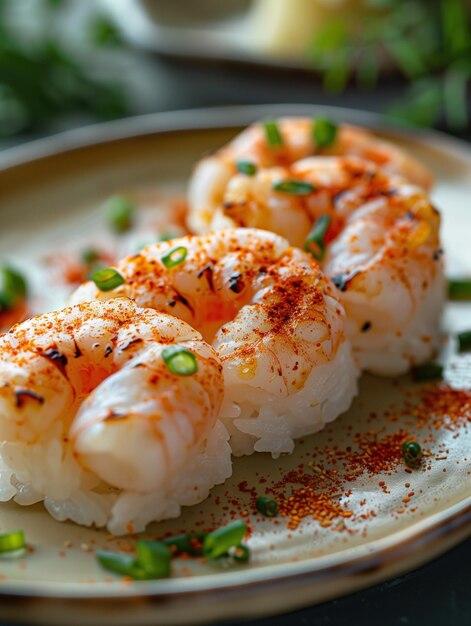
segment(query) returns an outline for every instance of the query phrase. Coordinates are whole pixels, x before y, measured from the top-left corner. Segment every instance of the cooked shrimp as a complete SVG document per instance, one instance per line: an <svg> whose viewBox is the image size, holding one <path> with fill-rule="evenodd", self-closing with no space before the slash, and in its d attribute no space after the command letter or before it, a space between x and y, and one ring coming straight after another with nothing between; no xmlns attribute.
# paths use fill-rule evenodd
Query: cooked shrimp
<svg viewBox="0 0 471 626"><path fill-rule="evenodd" d="M121 532L130 523L142 529L149 520L174 515L175 506L201 500L218 480L200 482L197 474L189 481L186 473L189 466L222 465L225 479L230 473L230 452L223 439L217 457L208 460L207 443L214 433L223 396L222 368L216 353L188 324L172 316L140 308L128 299L116 299L108 302L85 303L41 315L16 326L0 339L0 437L4 441L2 458L10 466L20 503L26 490L37 495L60 518L77 516L70 512L88 491L94 503L105 485L123 491L115 504L122 510L123 500L138 496L158 500L160 511L135 508L113 520L114 510L104 520L102 510L98 519L91 513L88 523L102 524L110 519L110 527ZM190 371L178 370L174 364L175 351L190 363ZM63 458L54 458L58 447Z"/></svg>
<svg viewBox="0 0 471 626"><path fill-rule="evenodd" d="M427 189L433 184L430 172L420 163L399 147L387 141L379 139L367 130L349 125L339 125L334 141L326 147L317 148L314 136L315 119L300 118L282 118L276 122L281 141L280 145L271 145L263 123L257 123L247 128L225 146L212 155L204 158L197 164L189 185L189 214L188 221L191 231L201 234L210 231L214 213L223 205L228 185L233 176L237 174L237 163L247 161L257 168L287 167L299 160L317 154L323 155L356 156L373 162L388 172L401 174L410 181Z"/></svg>
<svg viewBox="0 0 471 626"><path fill-rule="evenodd" d="M227 186L224 208L215 218L213 227L232 225L265 228L287 237L291 244L304 247L311 227L324 214L330 218L330 227L325 236L326 254L323 265L325 270L339 288L347 314L347 332L362 368L380 374L393 375L405 372L414 364L422 362L431 357L439 342L439 321L443 304L443 268L439 238L440 216L421 188L414 186L398 176L384 172L372 163L353 157L311 157L297 162L290 166L261 169L253 176L235 175ZM290 193L276 190L283 181L291 181Z"/></svg>
<svg viewBox="0 0 471 626"><path fill-rule="evenodd" d="M274 455L292 450L294 438L316 431L347 409L356 391L357 371L344 335L344 312L333 287L322 273L317 263L305 253L290 247L287 241L271 233L253 230L235 229L199 237L188 237L152 245L120 262L116 269L124 277L124 283L113 291L101 292L92 281L85 284L71 297L73 302L101 299L125 295L135 300L139 305L167 311L188 322L212 342L222 360L225 382L225 399L221 417L232 434L231 444L235 454L269 451Z"/></svg>

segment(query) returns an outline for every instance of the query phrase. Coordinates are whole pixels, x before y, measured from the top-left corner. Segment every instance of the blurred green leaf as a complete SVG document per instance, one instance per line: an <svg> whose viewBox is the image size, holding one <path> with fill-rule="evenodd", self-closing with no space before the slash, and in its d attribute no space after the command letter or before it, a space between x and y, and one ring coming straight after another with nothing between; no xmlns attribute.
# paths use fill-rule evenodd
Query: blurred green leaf
<svg viewBox="0 0 471 626"><path fill-rule="evenodd" d="M345 87L349 77L351 48L348 31L344 20L340 19L335 19L330 22L320 29L309 50L309 56L311 60L315 65L323 70L324 76L324 86L327 90L335 92L342 91Z"/></svg>
<svg viewBox="0 0 471 626"><path fill-rule="evenodd" d="M324 75L324 85L327 90L331 92L341 92L345 87L348 81L350 71L349 54L348 49L344 48L332 53Z"/></svg>
<svg viewBox="0 0 471 626"><path fill-rule="evenodd" d="M445 49L452 57L460 54L470 46L471 42L471 35L469 27L469 17L468 10L462 0L442 0L441 5L441 15L443 27L443 38Z"/></svg>
<svg viewBox="0 0 471 626"><path fill-rule="evenodd" d="M13 135L20 131L28 125L29 117L28 112L21 101L16 96L7 86L0 85L0 135L6 136Z"/></svg>
<svg viewBox="0 0 471 626"><path fill-rule="evenodd" d="M407 77L412 79L417 77L426 73L427 67L421 56L420 48L410 40L398 38L385 39L385 46L395 61L398 67Z"/></svg>
<svg viewBox="0 0 471 626"><path fill-rule="evenodd" d="M346 23L341 19L336 18L330 21L321 28L312 42L309 52L309 56L313 62L325 63L326 55L335 52L344 47L349 43L350 39Z"/></svg>
<svg viewBox="0 0 471 626"><path fill-rule="evenodd" d="M445 113L449 126L456 129L465 128L468 122L467 89L471 74L471 61L463 63L459 61L452 64L448 69L444 78L444 103Z"/></svg>
<svg viewBox="0 0 471 626"><path fill-rule="evenodd" d="M370 89L378 84L383 59L388 56L395 69L400 71L410 82L410 87L402 101L392 107L394 114L410 122L426 125L431 125L445 120L452 129L461 129L471 122L467 98L471 77L471 46L470 3L465 0L364 0L371 13L361 16L361 21L347 20L337 16L324 25L312 42L309 49L309 57L314 67L323 74L324 84L327 89L340 91L344 89L350 76L354 76L359 87Z"/></svg>
<svg viewBox="0 0 471 626"><path fill-rule="evenodd" d="M443 101L443 87L440 78L424 78L412 83L406 95L401 101L394 104L387 110L389 114L416 125L428 126L432 126L439 122Z"/></svg>
<svg viewBox="0 0 471 626"><path fill-rule="evenodd" d="M360 53L358 60L358 66L356 76L358 85L364 88L372 88L377 84L380 69L378 56L370 45L369 47L364 48Z"/></svg>
<svg viewBox="0 0 471 626"><path fill-rule="evenodd" d="M8 24L3 11L12 0L0 0L0 136L38 128L53 120L58 116L78 113L106 119L124 115L127 111L127 102L122 88L107 81L98 80L91 75L90 69L62 44L52 25L43 35L42 39L31 41L18 38Z"/></svg>
<svg viewBox="0 0 471 626"><path fill-rule="evenodd" d="M103 46L114 46L122 44L122 39L120 34L114 23L105 16L98 15L90 22L90 40L95 44Z"/></svg>

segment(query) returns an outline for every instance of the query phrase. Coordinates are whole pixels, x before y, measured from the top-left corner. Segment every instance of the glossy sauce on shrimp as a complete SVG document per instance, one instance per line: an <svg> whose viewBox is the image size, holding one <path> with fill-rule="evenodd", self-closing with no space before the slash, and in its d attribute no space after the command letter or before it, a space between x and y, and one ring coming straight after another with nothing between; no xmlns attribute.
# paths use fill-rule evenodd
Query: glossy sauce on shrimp
<svg viewBox="0 0 471 626"><path fill-rule="evenodd" d="M248 163L257 169L277 167L288 167L297 161L313 155L330 156L356 156L374 163L386 172L400 174L411 182L428 190L433 182L430 172L418 161L402 149L390 142L380 139L367 130L346 124L334 126L330 140L320 145L316 139L316 126L326 121L300 117L287 117L271 122L271 127L261 122L251 125L236 136L233 140L210 156L204 158L197 164L190 181L188 194L189 202L189 212L188 221L191 231L198 233L205 233L212 229L213 216L223 205L229 182L238 171L239 163Z"/></svg>
<svg viewBox="0 0 471 626"><path fill-rule="evenodd" d="M167 516L179 501L167 491L170 484L178 494L178 478L203 454L208 465L207 442L214 433L223 396L222 368L217 354L188 324L174 317L138 307L129 299L116 299L108 302L85 303L35 317L14 327L0 339L0 436L3 441L2 456L14 478L11 496L21 503L44 499L47 507L60 518L81 516L80 503L86 496L97 505L99 512L87 521L102 525L108 521L110 528L121 533L128 523L142 529L148 521ZM123 511L126 500L139 500L138 493L159 502L160 511L150 508ZM123 491L110 511L105 498L101 500L96 490L102 484ZM230 474L229 450L222 435L219 439L223 478ZM180 372L174 360L180 354L191 368ZM208 494L206 485L201 496L200 488L194 488L193 501L199 501ZM180 504L188 504L186 494ZM211 486L220 479L221 471ZM122 512L117 517L116 506Z"/></svg>
<svg viewBox="0 0 471 626"><path fill-rule="evenodd" d="M347 331L362 368L380 374L393 375L405 372L413 365L429 359L439 344L439 324L444 298L443 262L439 236L440 216L423 190L399 176L385 172L373 163L354 157L309 157L286 167L275 167L258 170L253 176L238 174L228 184L222 208L216 213L212 223L214 229L235 226L267 228L287 237L293 245L310 249L317 246L309 238L319 220L327 218L329 225L321 242L326 251L322 261L323 267L339 289L347 312Z"/></svg>
<svg viewBox="0 0 471 626"><path fill-rule="evenodd" d="M357 371L344 335L344 311L332 286L313 259L303 252L289 246L287 241L271 233L247 229L223 231L200 237L192 236L148 246L139 253L122 260L115 269L124 277L124 283L113 291L103 292L92 282L84 284L72 297L72 302L110 298L125 294L140 305L169 312L190 323L215 347L222 361L225 381L225 400L221 415L232 434L231 446L236 453L249 453L255 450L266 450L276 454L293 450L293 438L318 430L348 407L356 390ZM329 396L329 389L336 384L337 397Z"/></svg>

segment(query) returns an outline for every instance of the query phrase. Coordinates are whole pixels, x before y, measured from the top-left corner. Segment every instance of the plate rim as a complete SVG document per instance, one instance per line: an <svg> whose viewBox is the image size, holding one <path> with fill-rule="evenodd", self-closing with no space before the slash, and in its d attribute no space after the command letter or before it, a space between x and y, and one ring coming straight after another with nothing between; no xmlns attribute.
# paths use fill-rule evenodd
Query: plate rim
<svg viewBox="0 0 471 626"><path fill-rule="evenodd" d="M466 535L471 534L471 493L456 504L384 537L352 548L355 552L364 551L345 560L345 549L322 557L322 563L315 557L294 563L278 563L244 571L245 579L237 581L242 571L228 572L223 576L214 574L186 579L172 579L165 581L141 582L126 589L114 585L92 588L80 583L63 583L52 592L35 584L28 589L28 583L1 581L0 586L0 600L15 600L31 598L53 601L67 600L124 602L136 597L161 601L181 599L204 590L207 594L216 593L219 601L223 592L234 593L248 587L275 589L302 579L303 583L312 584L321 579L335 578L341 570L344 575L360 574L375 569L380 570L405 553L416 554L413 546L420 546L423 554L436 540L459 536L466 528ZM346 108L293 103L289 104L245 105L191 109L143 115L74 129L5 149L0 155L0 172L4 173L11 169L63 154L118 141L171 133L237 128L257 119L285 115L327 115L410 141L427 148L438 148L471 163L471 147L464 141L434 130L412 129L378 114ZM426 554L414 560L415 567L430 560ZM399 571L410 569L407 558ZM434 553L434 557L451 547L448 545ZM405 539L396 541L403 534ZM462 541L461 535L454 542Z"/></svg>
<svg viewBox="0 0 471 626"><path fill-rule="evenodd" d="M30 597L52 600L123 600L139 597L148 597L164 599L169 597L190 595L203 590L207 592L235 591L256 585L293 583L300 579L307 583L316 581L320 575L324 578L333 577L342 570L349 575L381 569L381 556L394 555L393 561L400 558L404 552L416 553L409 548L416 543L424 549L440 537L460 530L468 524L471 535L471 494L463 500L451 507L438 512L409 526L378 539L355 546L349 550L356 552L363 550L367 554L360 554L348 560L342 557L348 550L341 550L322 557L323 561L329 558L332 562L326 565L313 563L320 557L314 557L293 563L277 563L256 568L243 570L249 580L237 581L242 570L224 572L224 577L218 573L187 578L178 578L153 581L142 581L125 588L114 585L87 587L85 583L62 583L56 588L54 593L43 593L37 584L29 591L15 588L21 583L0 583L0 599L7 597L18 598ZM275 567L295 571L276 576L263 576ZM419 563L426 563L428 559L419 559ZM404 540L396 541L398 536L404 536ZM384 558L384 565L388 564L388 559ZM45 581L44 586L52 584ZM229 580L234 584L225 584ZM210 581L212 586L204 583ZM74 590L81 586L79 591Z"/></svg>
<svg viewBox="0 0 471 626"><path fill-rule="evenodd" d="M15 167L32 163L38 160L108 143L147 136L186 131L198 131L237 128L262 118L303 115L326 115L351 124L363 126L373 131L383 132L407 141L412 141L433 148L440 142L440 149L457 154L464 159L471 162L471 146L464 140L434 129L428 129L407 124L392 117L380 113L330 105L326 106L304 103L232 105L183 109L138 115L84 126L27 141L18 145L8 147L0 151L0 172Z"/></svg>

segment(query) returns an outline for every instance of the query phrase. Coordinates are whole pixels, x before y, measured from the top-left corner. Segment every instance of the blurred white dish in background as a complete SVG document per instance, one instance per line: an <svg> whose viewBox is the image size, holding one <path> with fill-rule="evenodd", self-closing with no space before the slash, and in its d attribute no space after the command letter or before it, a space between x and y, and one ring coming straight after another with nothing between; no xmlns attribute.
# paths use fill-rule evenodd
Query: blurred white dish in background
<svg viewBox="0 0 471 626"><path fill-rule="evenodd" d="M322 27L337 15L349 23L354 19L360 23L367 12L378 12L378 8L368 8L366 0L227 0L221 3L214 0L202 0L197 3L186 0L175 2L168 0L101 0L102 5L116 22L125 38L133 45L160 53L192 59L199 58L267 64L305 69L309 68L308 53L310 44Z"/></svg>
<svg viewBox="0 0 471 626"><path fill-rule="evenodd" d="M368 3L364 0L256 0L250 16L250 24L252 31L252 35L250 43L252 47L267 55L297 59L304 59L308 52L310 44L324 25L340 16L347 23L354 21L360 23L364 15L373 11L378 12L378 8L366 7Z"/></svg>

